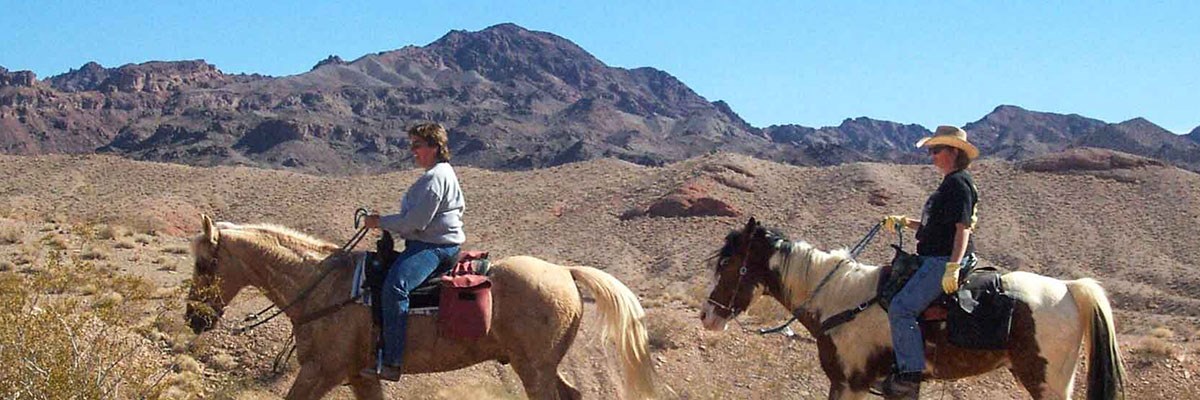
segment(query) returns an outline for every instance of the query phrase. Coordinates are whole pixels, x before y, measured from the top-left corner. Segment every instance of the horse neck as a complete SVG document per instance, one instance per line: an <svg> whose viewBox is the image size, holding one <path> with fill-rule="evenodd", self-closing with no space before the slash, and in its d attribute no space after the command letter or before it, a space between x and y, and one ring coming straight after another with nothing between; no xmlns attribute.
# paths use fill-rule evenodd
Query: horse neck
<svg viewBox="0 0 1200 400"><path fill-rule="evenodd" d="M777 294L777 298L788 310L795 310L803 305L808 312L823 316L828 316L857 305L874 295L880 269L822 251L802 242L785 243L784 246L791 246L791 255L787 256L787 249L777 252L774 270L779 274L782 293ZM814 292L826 276L829 276L828 282L815 293Z"/></svg>
<svg viewBox="0 0 1200 400"><path fill-rule="evenodd" d="M244 284L256 287L271 301L278 306L284 306L295 299L317 279L322 270L319 260L324 259L328 254L322 254L316 258L297 255L295 251L276 244L270 244L234 235L225 235L231 240L223 241L222 245L228 246L230 254L237 259L241 267L237 277L226 276L226 279L233 278L240 279Z"/></svg>

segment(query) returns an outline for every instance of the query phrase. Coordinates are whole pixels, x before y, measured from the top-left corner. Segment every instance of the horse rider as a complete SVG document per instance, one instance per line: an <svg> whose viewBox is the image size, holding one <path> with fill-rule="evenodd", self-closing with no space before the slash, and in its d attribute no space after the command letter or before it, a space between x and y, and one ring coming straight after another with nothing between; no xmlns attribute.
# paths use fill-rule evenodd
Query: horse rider
<svg viewBox="0 0 1200 400"><path fill-rule="evenodd" d="M958 290L960 269L964 262L972 261L974 248L971 235L977 220L978 192L973 178L967 169L980 152L968 141L966 131L954 126L939 126L933 135L917 142L916 146L927 150L933 164L943 176L941 183L926 201L920 221L894 214L883 219L884 228L893 232L899 227L916 229L917 253L922 263L918 270L895 296L888 311L895 361L893 371L882 383L880 390L887 398L917 398L925 365L924 341L916 318L932 303L943 294L952 294Z"/></svg>
<svg viewBox="0 0 1200 400"><path fill-rule="evenodd" d="M465 207L465 199L454 170L449 163L451 157L446 129L437 123L422 123L407 130L415 163L426 171L409 188L401 200L399 213L388 215L371 214L364 219L366 228L382 228L405 240L405 247L391 266L384 281L381 295L383 350L379 369L369 367L361 371L361 375L395 381L400 377L409 305L409 293L432 275L437 267L457 257L461 245L465 240L462 217Z"/></svg>

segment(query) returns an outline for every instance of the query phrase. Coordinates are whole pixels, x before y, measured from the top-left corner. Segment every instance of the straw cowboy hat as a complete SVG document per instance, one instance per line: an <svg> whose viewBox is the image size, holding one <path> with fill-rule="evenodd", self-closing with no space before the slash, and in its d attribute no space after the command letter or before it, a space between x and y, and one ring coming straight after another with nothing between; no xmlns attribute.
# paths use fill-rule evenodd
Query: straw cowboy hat
<svg viewBox="0 0 1200 400"><path fill-rule="evenodd" d="M937 145L941 145L953 147L964 151L969 159L974 159L978 157L979 151L975 146L967 141L967 133L963 130L957 127L944 125L938 127L932 136L923 138L916 143L916 147L931 147Z"/></svg>

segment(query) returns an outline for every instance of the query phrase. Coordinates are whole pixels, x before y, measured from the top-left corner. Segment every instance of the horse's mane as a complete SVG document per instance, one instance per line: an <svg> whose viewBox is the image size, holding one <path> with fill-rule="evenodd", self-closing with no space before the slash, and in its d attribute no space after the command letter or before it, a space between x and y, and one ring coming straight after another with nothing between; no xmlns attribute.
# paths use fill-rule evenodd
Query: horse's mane
<svg viewBox="0 0 1200 400"><path fill-rule="evenodd" d="M823 251L804 241L784 242L784 246L790 246L791 256L781 261L777 268L784 286L791 289L791 293L801 293L800 288L806 288L804 295L811 296L806 290L812 290L834 268L839 268L813 302L810 308L820 310L827 316L849 306L853 306L872 297L876 291L877 275L872 274L878 267L863 264L853 259L846 248L840 248L829 252ZM869 284L861 281L871 280Z"/></svg>
<svg viewBox="0 0 1200 400"><path fill-rule="evenodd" d="M229 233L252 245L263 250L266 256L290 263L303 262L307 256L315 256L321 259L339 249L337 245L287 227L273 224L257 224L239 225L227 222L220 222L216 224L223 238Z"/></svg>

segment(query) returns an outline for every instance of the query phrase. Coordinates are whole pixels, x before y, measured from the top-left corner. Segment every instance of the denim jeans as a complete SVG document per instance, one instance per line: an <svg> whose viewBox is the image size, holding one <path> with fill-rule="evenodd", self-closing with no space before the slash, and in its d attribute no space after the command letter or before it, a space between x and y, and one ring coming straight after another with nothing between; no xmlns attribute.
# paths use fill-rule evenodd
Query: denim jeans
<svg viewBox="0 0 1200 400"><path fill-rule="evenodd" d="M898 372L923 372L925 367L924 341L916 318L935 300L943 293L941 283L949 257L939 256L937 257L921 257L922 263L918 270L892 300L888 312L895 357Z"/></svg>
<svg viewBox="0 0 1200 400"><path fill-rule="evenodd" d="M438 267L449 259L457 256L460 246L453 244L433 244L411 240L405 242L405 247L391 267L384 281L381 297L382 315L383 322L382 333L384 343L383 364L390 366L400 366L403 356L407 317L409 306L409 293L432 275Z"/></svg>

